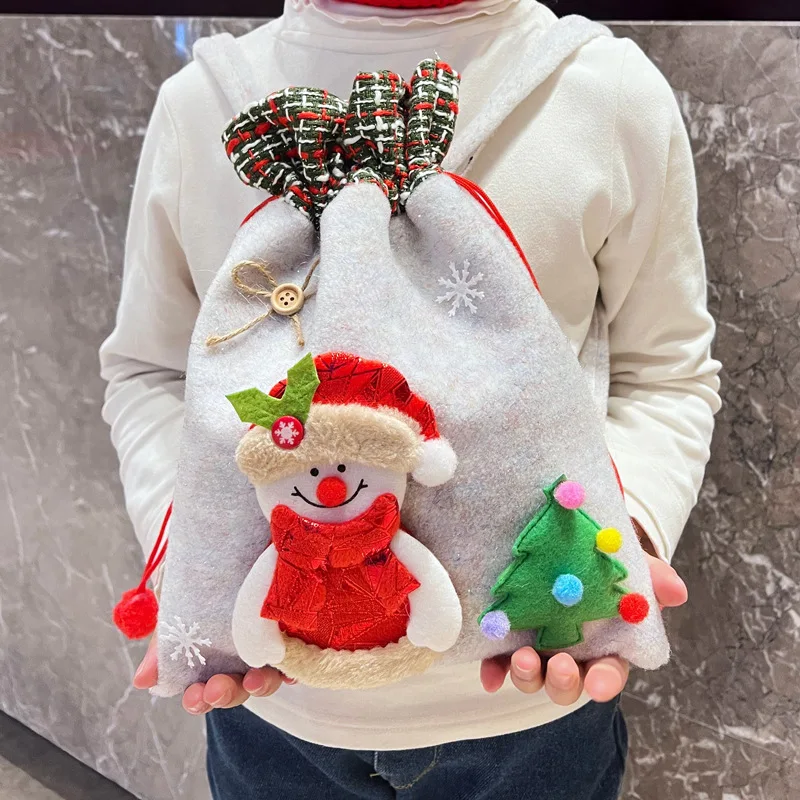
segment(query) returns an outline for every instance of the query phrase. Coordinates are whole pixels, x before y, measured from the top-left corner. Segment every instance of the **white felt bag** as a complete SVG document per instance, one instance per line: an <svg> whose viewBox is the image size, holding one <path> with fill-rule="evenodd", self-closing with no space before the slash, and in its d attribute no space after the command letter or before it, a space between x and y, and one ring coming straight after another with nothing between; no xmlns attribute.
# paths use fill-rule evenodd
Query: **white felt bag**
<svg viewBox="0 0 800 800"><path fill-rule="evenodd" d="M398 130L406 137L405 179L387 169L385 128L363 126L356 146L342 125L342 152L327 150L319 165L293 160L291 176L275 173L297 156L290 142L283 162L274 149L258 150L260 134L303 137L268 103L250 107L249 140L235 138L235 120L225 136L240 178L268 177L284 196L266 203L242 225L202 305L192 340L186 379L186 413L158 626L159 695L172 695L214 674L270 664L314 686L357 688L393 682L440 661L475 661L535 642L544 650L565 649L580 660L615 652L648 669L665 663L669 648L642 554L604 441L603 420L608 381L603 321L598 313L580 361L542 299L524 255L497 211L480 189L458 175L515 106L577 48L608 29L575 17L562 19L521 57L520 68L488 100L484 112L456 136L443 164L449 133L435 126L440 97L457 103L457 86L436 62L420 65L405 104ZM236 43L224 37L201 45L198 56L218 75L229 96L245 81L246 66L230 78ZM307 113L325 117L339 109L313 103ZM346 156L360 146L360 163ZM295 93L280 102L304 103Z"/></svg>

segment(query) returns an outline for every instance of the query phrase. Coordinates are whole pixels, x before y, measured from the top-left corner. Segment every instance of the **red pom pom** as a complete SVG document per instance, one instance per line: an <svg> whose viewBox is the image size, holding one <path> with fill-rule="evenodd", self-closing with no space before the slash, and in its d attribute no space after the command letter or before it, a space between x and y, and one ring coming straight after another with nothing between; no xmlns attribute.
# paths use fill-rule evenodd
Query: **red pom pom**
<svg viewBox="0 0 800 800"><path fill-rule="evenodd" d="M113 620L118 629L129 639L142 639L152 634L156 627L158 614L158 601L154 593L148 588L142 589L138 587L124 593L113 611Z"/></svg>
<svg viewBox="0 0 800 800"><path fill-rule="evenodd" d="M643 621L647 616L649 612L649 604L647 600L643 595L636 593L630 593L623 596L620 601L618 606L619 614L625 622L632 624L637 624Z"/></svg>

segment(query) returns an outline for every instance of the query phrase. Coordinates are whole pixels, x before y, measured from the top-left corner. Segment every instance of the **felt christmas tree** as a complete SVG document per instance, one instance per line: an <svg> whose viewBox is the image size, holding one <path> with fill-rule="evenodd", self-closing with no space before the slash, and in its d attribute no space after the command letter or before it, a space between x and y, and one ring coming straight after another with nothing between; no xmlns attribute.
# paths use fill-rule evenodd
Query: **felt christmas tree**
<svg viewBox="0 0 800 800"><path fill-rule="evenodd" d="M512 549L514 560L500 575L492 590L495 600L481 616L479 625L487 638L502 639L512 630L537 630L536 646L544 650L564 648L578 644L583 640L583 624L588 621L620 617L631 624L641 622L649 612L648 601L642 595L629 592L620 585L628 576L625 567L611 555L622 547L622 535L614 528L602 528L580 508L585 498L583 486L562 477L544 490L547 502L520 534Z"/></svg>

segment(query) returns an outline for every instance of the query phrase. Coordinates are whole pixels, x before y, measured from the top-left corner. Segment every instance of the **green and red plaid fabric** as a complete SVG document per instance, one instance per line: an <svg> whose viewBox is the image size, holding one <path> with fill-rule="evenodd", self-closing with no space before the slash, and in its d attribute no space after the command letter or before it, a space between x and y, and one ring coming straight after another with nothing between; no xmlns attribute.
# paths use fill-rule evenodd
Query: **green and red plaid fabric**
<svg viewBox="0 0 800 800"><path fill-rule="evenodd" d="M231 121L221 139L241 181L285 197L316 223L330 199L347 183L370 182L377 184L389 199L393 213L399 213L415 186L438 171L452 140L458 111L459 75L445 63L429 58L418 65L409 87L393 72L362 73L356 76L348 107L337 97L321 89L290 87L248 107Z"/></svg>
<svg viewBox="0 0 800 800"><path fill-rule="evenodd" d="M406 157L408 165L408 179L403 188L401 199L403 205L412 191L423 181L440 170L440 166L451 144L457 120L460 76L447 64L438 60L428 59L419 64L412 78L407 114Z"/></svg>
<svg viewBox="0 0 800 800"><path fill-rule="evenodd" d="M225 130L222 139L229 157L242 181L277 195L283 195L295 205L314 219L318 218L329 198L335 194L345 175L341 138L345 120L345 106L338 97L320 89L291 87L268 96L265 100L253 104L235 117Z"/></svg>
<svg viewBox="0 0 800 800"><path fill-rule="evenodd" d="M372 73L363 73L356 76L347 111L343 141L345 157L351 170L347 182L371 181L381 186L389 199L394 214L398 209L400 189L407 176L405 153L406 128L404 103L407 95L407 86L397 74L386 71Z"/></svg>

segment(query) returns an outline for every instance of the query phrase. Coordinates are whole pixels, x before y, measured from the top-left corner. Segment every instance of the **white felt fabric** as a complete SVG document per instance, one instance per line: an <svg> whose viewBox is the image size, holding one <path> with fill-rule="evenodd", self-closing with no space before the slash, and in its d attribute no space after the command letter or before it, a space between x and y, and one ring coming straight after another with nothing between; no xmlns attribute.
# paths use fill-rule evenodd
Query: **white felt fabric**
<svg viewBox="0 0 800 800"><path fill-rule="evenodd" d="M285 655L285 646L278 622L261 616L261 610L273 580L278 558L277 550L270 544L253 566L239 590L234 608L232 623L233 642L240 657L251 667L261 667L267 664L279 666Z"/></svg>
<svg viewBox="0 0 800 800"><path fill-rule="evenodd" d="M510 560L513 541L541 504L541 489L563 473L587 487L586 511L602 525L623 531L623 546L618 555L630 572L625 588L646 594L654 611L637 627L615 619L587 626L587 641L571 651L583 658L617 652L640 666L655 667L667 660L668 646L644 559L618 490L598 415L578 359L539 295L516 252L483 208L447 175L429 178L410 198L407 215L391 218L388 204L377 186L359 184L343 190L322 216L320 265L315 276L316 290L302 311L308 347L300 349L287 319L271 318L242 336L210 350L204 342L209 334L233 329L258 313L260 307L234 290L229 271L241 258L259 256L281 266L280 279L297 279L313 256L313 233L309 222L285 202L271 203L242 228L202 307L193 339L187 375L187 415L175 501L173 531L162 597L162 614L201 621L201 631L212 639L205 667L190 667L160 655L159 692L175 693L215 672L242 669L229 633L234 597L267 541L267 523L254 491L234 464L234 451L245 429L224 395L255 385L268 391L308 349L315 354L339 349L392 364L406 376L412 388L432 404L442 435L448 439L459 460L454 479L434 489L410 482L403 507L403 522L446 568L461 599L464 624L458 642L442 657L462 661L494 655L532 641L530 632L515 633L499 644L483 638L476 619L491 600L490 587ZM449 262L480 264L484 297L476 313L450 315L437 301L436 275L447 274Z"/></svg>
<svg viewBox="0 0 800 800"><path fill-rule="evenodd" d="M419 541L401 529L392 540L390 547L399 560L407 567L421 585L409 595L410 615L407 636L414 645L428 648L436 652L446 652L456 643L462 627L462 615L460 601L446 570L431 552Z"/></svg>
<svg viewBox="0 0 800 800"><path fill-rule="evenodd" d="M630 571L625 588L645 594L654 610L636 627L617 619L586 625L586 642L570 651L580 659L616 652L642 667L654 668L667 661L668 645L646 565L617 486L595 403L577 357L535 288L515 249L477 201L445 174L426 180L409 199L407 214L392 218L385 196L374 185L349 186L329 205L320 222L321 261L312 284L314 292L301 312L307 347L299 349L290 320L273 316L242 336L208 349L206 337L235 329L264 311L262 302L239 294L230 280L232 266L246 258L265 258L281 281L301 282L318 244L309 221L284 201L271 202L240 230L202 305L190 348L186 384L186 414L176 489L173 527L162 597L162 619L177 615L194 622L213 644L204 649L206 666L170 660L168 649L159 648L159 694L175 694L215 673L243 671L230 631L234 602L242 583L268 542L268 527L253 488L235 466L234 450L245 429L224 395L254 386L268 391L305 352L345 351L386 362L401 370L413 390L432 404L441 431L459 458L455 477L435 489L411 482L403 508L403 522L445 567L461 600L464 621L459 639L442 657L450 661L472 661L512 650L533 640L530 632L517 632L501 643L486 641L478 626L478 617L491 601L490 588L509 561L514 540L542 502L541 489L563 474L587 487L586 511L603 526L616 526L624 535L618 557ZM451 266L467 264L482 275L475 313L436 302Z"/></svg>

